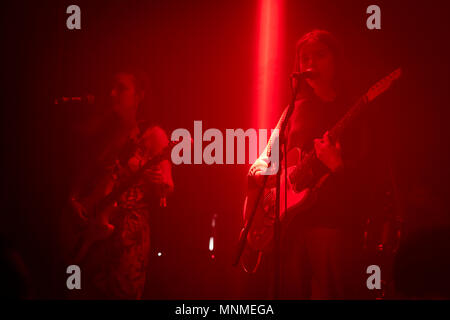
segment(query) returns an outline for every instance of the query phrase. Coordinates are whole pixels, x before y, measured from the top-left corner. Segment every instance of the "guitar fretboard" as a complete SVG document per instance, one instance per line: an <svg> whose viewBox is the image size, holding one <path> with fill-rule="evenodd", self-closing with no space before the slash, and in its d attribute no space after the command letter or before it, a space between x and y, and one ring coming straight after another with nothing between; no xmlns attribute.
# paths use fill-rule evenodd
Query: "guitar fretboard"
<svg viewBox="0 0 450 320"><path fill-rule="evenodd" d="M336 141L340 137L347 127L359 117L367 103L367 98L364 94L347 112L329 131L329 136L332 141Z"/></svg>

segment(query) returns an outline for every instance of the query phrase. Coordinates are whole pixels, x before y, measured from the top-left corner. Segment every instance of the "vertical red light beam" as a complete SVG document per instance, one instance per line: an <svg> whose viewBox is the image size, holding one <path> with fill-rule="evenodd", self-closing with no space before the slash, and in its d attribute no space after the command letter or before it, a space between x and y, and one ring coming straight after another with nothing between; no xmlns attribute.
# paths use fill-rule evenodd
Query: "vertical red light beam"
<svg viewBox="0 0 450 320"><path fill-rule="evenodd" d="M281 68L281 58L283 54L282 45L282 29L283 0L259 0L258 39L258 44L256 74L255 103L253 115L255 115L253 122L257 121L257 128L268 128L274 125L269 116L273 113L274 109L279 112L279 98L280 82L279 75Z"/></svg>

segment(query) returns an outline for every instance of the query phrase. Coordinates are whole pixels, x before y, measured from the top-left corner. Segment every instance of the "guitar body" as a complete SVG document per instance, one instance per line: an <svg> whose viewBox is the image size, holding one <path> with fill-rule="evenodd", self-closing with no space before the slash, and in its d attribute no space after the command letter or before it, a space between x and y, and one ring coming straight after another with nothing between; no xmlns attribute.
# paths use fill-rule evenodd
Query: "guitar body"
<svg viewBox="0 0 450 320"><path fill-rule="evenodd" d="M287 171L288 175L287 184L285 182L285 170L282 169L280 185L280 221L282 229L298 214L310 207L315 202L313 190L316 188L305 188L301 190L296 190L290 179L290 175L297 167L298 160L300 157L300 149L294 148L288 154L288 167ZM263 191L262 199L257 207L255 216L247 239L250 245L254 250L263 251L270 249L273 237L273 227L275 215L276 189L274 186L276 177L274 176L268 178L268 185L271 186ZM244 221L247 221L256 203L257 198L260 191L259 187L250 187L247 194L244 204ZM328 175L324 175L319 181L318 184L323 182ZM285 191L287 194L287 201L285 201Z"/></svg>
<svg viewBox="0 0 450 320"><path fill-rule="evenodd" d="M60 241L64 251L64 260L72 264L78 264L83 261L89 249L95 242L107 239L114 232L114 226L108 222L111 215L117 208L112 205L105 208L101 211L96 211L95 208L86 208L90 218L81 217L76 205L72 201L62 215Z"/></svg>
<svg viewBox="0 0 450 320"><path fill-rule="evenodd" d="M110 206L99 212L94 212L94 217L91 222L87 225L85 229L80 236L80 240L75 248L75 252L74 259L75 263L81 263L86 255L89 249L95 242L107 239L111 236L115 228L109 221L111 215L117 208Z"/></svg>

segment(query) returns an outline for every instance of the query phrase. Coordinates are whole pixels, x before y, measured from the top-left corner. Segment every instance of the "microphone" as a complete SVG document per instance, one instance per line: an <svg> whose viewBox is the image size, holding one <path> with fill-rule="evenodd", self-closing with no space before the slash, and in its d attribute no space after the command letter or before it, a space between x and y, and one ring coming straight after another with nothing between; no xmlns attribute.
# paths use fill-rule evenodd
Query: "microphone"
<svg viewBox="0 0 450 320"><path fill-rule="evenodd" d="M302 72L294 72L291 74L291 78L294 78L298 80L303 79L314 79L318 76L318 72L312 70L312 69L308 69Z"/></svg>
<svg viewBox="0 0 450 320"><path fill-rule="evenodd" d="M60 104L73 103L77 103L94 104L95 102L95 96L91 94L87 94L87 95L80 96L64 97L59 97L54 99L54 104L56 105Z"/></svg>

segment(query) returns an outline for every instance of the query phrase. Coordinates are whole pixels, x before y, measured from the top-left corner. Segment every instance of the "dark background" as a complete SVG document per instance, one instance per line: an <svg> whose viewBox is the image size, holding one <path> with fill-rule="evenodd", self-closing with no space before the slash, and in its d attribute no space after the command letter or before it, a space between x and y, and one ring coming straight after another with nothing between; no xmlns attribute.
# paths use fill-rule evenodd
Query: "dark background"
<svg viewBox="0 0 450 320"><path fill-rule="evenodd" d="M62 272L54 266L57 253L56 233L59 217L72 179L81 164L77 160L77 137L71 128L72 124L98 112L95 106L54 106L54 97L94 93L102 100L107 93L108 82L114 72L130 67L144 70L150 75L152 88L151 105L159 110L160 121L169 135L176 128L186 128L192 132L194 120L202 120L204 128L250 128L255 114L253 107L254 71L257 48L258 1L116 1L23 1L15 4L2 2L1 14L2 54L2 180L1 233L20 253L30 273L33 296L37 298L63 298L62 286L54 280ZM326 1L286 0L283 19L284 41L282 68L277 80L281 82L280 102L271 109L271 125L274 126L289 97L287 77L292 68L296 39L314 27L332 31L342 42L359 93L400 65L404 70L403 78L393 93L387 94L379 104L383 106L372 113L371 126L377 141L373 151L384 171L386 158L391 159L404 207L432 204L432 209L407 216L405 223L410 231L448 222L448 150L448 95L449 75L448 26L444 2L378 1ZM147 298L239 298L247 295L244 285L247 275L231 266L231 256L239 234L248 165L192 166L173 167L176 190L166 211L157 215L153 224L152 270ZM366 29L366 7L375 3L381 7L382 30ZM81 7L81 30L67 30L66 25L66 7L75 3ZM216 259L210 260L208 249L211 219L214 213L218 213ZM393 151L387 158L384 146L389 146ZM158 251L164 252L162 258L155 257Z"/></svg>

